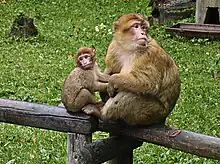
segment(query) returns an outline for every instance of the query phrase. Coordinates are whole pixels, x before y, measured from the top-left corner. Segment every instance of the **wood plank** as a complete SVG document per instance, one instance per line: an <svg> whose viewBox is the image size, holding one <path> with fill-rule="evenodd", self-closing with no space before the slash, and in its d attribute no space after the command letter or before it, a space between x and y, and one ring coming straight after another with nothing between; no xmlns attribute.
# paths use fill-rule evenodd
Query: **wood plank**
<svg viewBox="0 0 220 164"><path fill-rule="evenodd" d="M187 37L191 38L194 37L203 38L220 39L220 25L207 24L203 24L185 23L179 23L169 28L166 28L165 30L172 35L178 35Z"/></svg>
<svg viewBox="0 0 220 164"><path fill-rule="evenodd" d="M185 152L204 157L214 159L220 160L220 138L210 136L198 133L166 127L162 125L158 126L140 127L132 127L124 125L117 124L112 122L107 124L100 122L99 125L99 130L109 132L123 136L132 137L137 139L143 141L171 148Z"/></svg>
<svg viewBox="0 0 220 164"><path fill-rule="evenodd" d="M21 125L34 127L53 130L57 131L66 132L78 133L85 134L90 134L95 131L96 131L97 127L97 122L98 124L97 118L87 115L83 113L68 113L65 108L54 106L45 105L26 102L20 101L10 100L4 99L0 99L0 122L4 122L9 123Z"/></svg>

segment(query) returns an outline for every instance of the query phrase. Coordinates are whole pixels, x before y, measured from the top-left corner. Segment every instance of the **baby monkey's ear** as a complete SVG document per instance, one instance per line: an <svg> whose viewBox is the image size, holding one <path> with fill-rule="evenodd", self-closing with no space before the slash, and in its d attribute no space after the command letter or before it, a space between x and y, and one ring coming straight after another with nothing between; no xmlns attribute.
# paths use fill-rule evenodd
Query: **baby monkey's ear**
<svg viewBox="0 0 220 164"><path fill-rule="evenodd" d="M95 55L96 53L96 49L93 48L92 51Z"/></svg>
<svg viewBox="0 0 220 164"><path fill-rule="evenodd" d="M93 44L91 48L93 53L96 54L96 49L94 45Z"/></svg>

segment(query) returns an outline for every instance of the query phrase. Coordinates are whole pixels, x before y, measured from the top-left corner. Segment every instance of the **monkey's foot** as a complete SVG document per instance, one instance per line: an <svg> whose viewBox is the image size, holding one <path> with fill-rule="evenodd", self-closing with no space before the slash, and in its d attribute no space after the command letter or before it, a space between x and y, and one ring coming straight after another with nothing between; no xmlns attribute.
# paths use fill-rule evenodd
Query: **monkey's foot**
<svg viewBox="0 0 220 164"><path fill-rule="evenodd" d="M65 108L64 104L61 102L62 103L58 104L58 107L62 107Z"/></svg>
<svg viewBox="0 0 220 164"><path fill-rule="evenodd" d="M98 117L102 116L101 115L100 111L99 110L96 106L92 104L89 104L85 106L82 108L82 111L89 115L94 115Z"/></svg>
<svg viewBox="0 0 220 164"><path fill-rule="evenodd" d="M97 110L101 110L105 104L106 103L102 101L98 101L98 103L97 101L95 105L97 109Z"/></svg>

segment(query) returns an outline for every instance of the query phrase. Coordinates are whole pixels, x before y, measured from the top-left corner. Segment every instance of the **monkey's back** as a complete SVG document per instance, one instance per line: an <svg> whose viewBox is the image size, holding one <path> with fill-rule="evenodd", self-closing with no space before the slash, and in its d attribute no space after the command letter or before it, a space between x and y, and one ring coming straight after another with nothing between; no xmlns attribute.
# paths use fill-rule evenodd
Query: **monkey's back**
<svg viewBox="0 0 220 164"><path fill-rule="evenodd" d="M86 89L90 91L91 86L93 86L94 78L94 76L92 72L91 71L93 70L84 70L78 67L75 68L75 69L71 71L71 72L67 77L64 82L62 89L61 96L62 102L66 108L71 107L69 106L74 106L75 100L77 96L82 89Z"/></svg>
<svg viewBox="0 0 220 164"><path fill-rule="evenodd" d="M179 97L180 91L180 85L181 85L178 68L176 64L172 58L164 51L164 49L159 46L155 40L153 40L152 45L153 43L153 48L157 49L155 55L158 55L158 60L162 61L161 62L160 65L162 66L163 72L162 81L159 93L159 96L160 100L164 105L167 109L172 110L172 109L175 105Z"/></svg>

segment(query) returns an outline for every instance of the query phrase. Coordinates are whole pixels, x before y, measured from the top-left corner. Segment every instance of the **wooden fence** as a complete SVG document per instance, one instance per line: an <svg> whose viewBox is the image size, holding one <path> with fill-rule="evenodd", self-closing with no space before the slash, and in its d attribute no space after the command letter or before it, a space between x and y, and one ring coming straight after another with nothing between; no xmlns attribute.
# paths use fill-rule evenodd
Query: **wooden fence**
<svg viewBox="0 0 220 164"><path fill-rule="evenodd" d="M87 115L83 113L75 113L73 114L69 113L63 108L55 106L51 106L20 101L9 100L5 99L0 99L0 121L3 122L27 126L64 132L68 132L67 139L67 164L98 164L110 160L110 164L131 164L133 161L133 149L134 149L142 145L142 142L147 142L159 145L204 157L220 160L220 138L205 135L193 132L171 128L163 125L159 125L144 127L132 127L111 122L105 123L92 116ZM96 131L109 132L112 137L98 141L92 143L92 133Z"/></svg>

